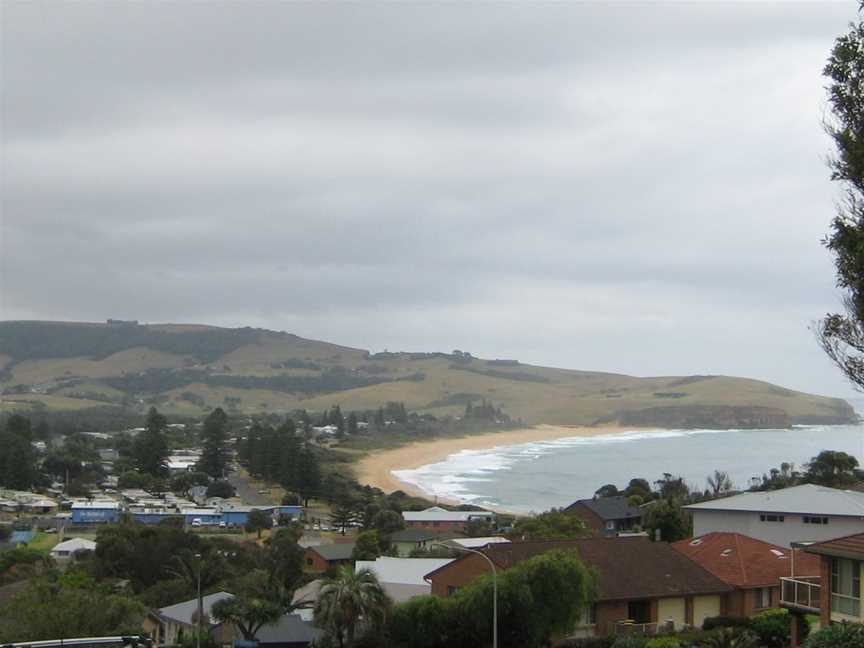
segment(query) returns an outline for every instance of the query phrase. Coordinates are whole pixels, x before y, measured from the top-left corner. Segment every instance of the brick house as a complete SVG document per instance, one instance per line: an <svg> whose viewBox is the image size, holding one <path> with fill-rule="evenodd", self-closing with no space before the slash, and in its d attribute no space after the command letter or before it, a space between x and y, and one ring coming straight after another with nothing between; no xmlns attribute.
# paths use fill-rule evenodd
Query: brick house
<svg viewBox="0 0 864 648"><path fill-rule="evenodd" d="M791 647L796 648L798 644L798 628L805 614L819 614L821 627L826 627L831 624L845 622L864 623L864 610L861 603L861 581L864 576L864 532L815 543L799 543L804 551L817 557L820 562L818 576L787 578L782 579L781 607L789 609L794 615L794 620Z"/></svg>
<svg viewBox="0 0 864 648"><path fill-rule="evenodd" d="M596 531L599 535L614 536L621 532L631 531L642 524L643 518L642 510L629 504L626 497L620 496L614 496L578 500L564 509L568 513L574 515L582 520L588 528Z"/></svg>
<svg viewBox="0 0 864 648"><path fill-rule="evenodd" d="M688 625L701 626L705 618L724 614L723 601L732 588L666 543L652 542L644 537L613 537L607 538L588 538L564 541L524 542L493 544L482 549L501 572L531 557L556 549L575 550L586 567L595 570L599 578L598 599L585 614L572 636L605 636L614 634L624 626L651 634L669 621L676 628ZM433 595L445 597L453 594L490 570L483 557L468 554L426 575Z"/></svg>
<svg viewBox="0 0 864 648"><path fill-rule="evenodd" d="M780 606L780 578L796 576L809 577L819 575L819 558L794 549L789 549L758 540L738 533L722 533L718 532L691 539L673 543L672 547L692 560L734 589L725 596L725 614L733 616L752 616L766 609Z"/></svg>
<svg viewBox="0 0 864 648"><path fill-rule="evenodd" d="M355 543L338 543L336 544L326 544L311 546L306 548L304 556L304 564L303 571L307 573L322 573L327 571L332 568L352 563L352 556Z"/></svg>
<svg viewBox="0 0 864 648"><path fill-rule="evenodd" d="M460 533L464 531L468 522L476 520L486 520L490 522L494 520L494 513L487 511L450 511L436 506L420 511L406 511L402 513L406 526L440 533Z"/></svg>

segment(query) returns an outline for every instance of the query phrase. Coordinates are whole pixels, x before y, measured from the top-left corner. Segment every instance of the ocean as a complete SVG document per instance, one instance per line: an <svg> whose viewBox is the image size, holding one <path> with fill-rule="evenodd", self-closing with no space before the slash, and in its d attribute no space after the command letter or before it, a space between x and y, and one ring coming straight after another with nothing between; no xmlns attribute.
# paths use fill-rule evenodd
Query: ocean
<svg viewBox="0 0 864 648"><path fill-rule="evenodd" d="M492 449L459 452L442 461L411 470L394 470L395 477L425 491L429 496L502 509L518 513L531 513L568 505L577 499L591 497L598 488L607 483L623 488L631 478L642 477L653 483L665 473L682 476L694 488L706 488L706 477L716 469L728 472L737 488L747 488L751 482L786 461L800 468L823 449L840 450L855 456L864 466L864 425L828 426L795 426L791 429L736 430L638 430L594 437L577 437L497 447Z"/></svg>

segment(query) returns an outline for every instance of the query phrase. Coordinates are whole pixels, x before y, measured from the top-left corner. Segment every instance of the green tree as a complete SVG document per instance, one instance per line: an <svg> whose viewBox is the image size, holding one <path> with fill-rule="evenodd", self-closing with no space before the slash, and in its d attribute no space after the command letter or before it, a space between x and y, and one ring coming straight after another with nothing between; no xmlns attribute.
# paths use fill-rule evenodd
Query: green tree
<svg viewBox="0 0 864 648"><path fill-rule="evenodd" d="M352 552L352 560L374 560L381 555L381 539L377 531L373 530L361 532L357 537L355 546Z"/></svg>
<svg viewBox="0 0 864 648"><path fill-rule="evenodd" d="M157 411L155 407L150 407L145 423L145 429L134 439L132 452L136 468L141 472L155 476L164 476L167 471L165 461L169 454L169 450L165 432L167 428L167 419Z"/></svg>
<svg viewBox="0 0 864 648"><path fill-rule="evenodd" d="M272 528L273 524L271 515L265 511L260 509L253 509L249 514L245 528L247 532L257 532L257 536L260 540L262 530Z"/></svg>
<svg viewBox="0 0 864 648"><path fill-rule="evenodd" d="M387 536L398 531L403 529L405 525L404 519L402 515L392 510L386 509L376 513L372 519L372 527L378 531L382 535Z"/></svg>
<svg viewBox="0 0 864 648"><path fill-rule="evenodd" d="M345 535L346 528L350 526L358 520L357 509L356 505L352 502L342 502L332 507L330 517L331 522L336 528L340 530L341 534Z"/></svg>
<svg viewBox="0 0 864 648"><path fill-rule="evenodd" d="M298 541L302 534L302 528L299 524L290 527L279 529L266 540L265 565L266 571L270 575L272 584L270 590L278 593L278 599L285 610L289 609L295 590L303 580L303 564L305 553L304 548L299 545Z"/></svg>
<svg viewBox="0 0 864 648"><path fill-rule="evenodd" d="M659 530L660 540L667 542L675 542L690 536L690 520L688 516L676 501L661 500L649 507L644 526L650 532L652 539L657 539L657 533Z"/></svg>
<svg viewBox="0 0 864 648"><path fill-rule="evenodd" d="M282 608L267 596L267 591L259 588L244 588L244 590L233 598L219 601L213 606L213 615L216 619L225 623L233 623L247 641L254 641L259 630L264 626L276 623L283 614ZM258 579L264 581L266 574L261 573Z"/></svg>
<svg viewBox="0 0 864 648"><path fill-rule="evenodd" d="M862 648L864 645L864 625L853 623L842 623L829 625L809 637L805 643L803 648Z"/></svg>
<svg viewBox="0 0 864 648"><path fill-rule="evenodd" d="M363 619L365 628L372 631L376 628L381 627L386 619L391 603L374 574L367 570L355 571L349 564L340 568L334 576L325 579L320 589L314 610L315 623L337 642L340 648L350 648L354 645L358 622Z"/></svg>
<svg viewBox="0 0 864 648"><path fill-rule="evenodd" d="M808 482L830 487L840 486L857 481L855 471L858 466L858 462L856 458L841 451L824 450L810 460L805 477Z"/></svg>
<svg viewBox="0 0 864 648"><path fill-rule="evenodd" d="M577 517L555 508L536 516L517 520L510 535L514 538L525 540L562 540L583 537L587 535L585 524Z"/></svg>
<svg viewBox="0 0 864 648"><path fill-rule="evenodd" d="M297 490L304 501L304 506L308 506L310 497L319 495L321 490L321 472L318 458L309 443L305 443L302 448L298 461L298 469L299 473L297 486Z"/></svg>
<svg viewBox="0 0 864 648"><path fill-rule="evenodd" d="M832 180L840 183L845 195L831 224L831 230L824 243L834 256L836 269L836 283L845 293L845 312L828 314L818 325L817 334L822 347L828 355L854 384L864 387L864 85L861 81L864 76L864 22L851 25L847 33L838 37L822 74L830 81L827 89L832 116L826 123L826 128L836 147L836 156L829 161Z"/></svg>
<svg viewBox="0 0 864 648"><path fill-rule="evenodd" d="M583 610L595 600L597 591L596 576L582 564L575 552L558 550L545 553L522 562L498 575L499 586L498 591L499 645L503 648L538 648L549 645L552 636L571 631ZM474 635L473 645L488 645L492 633L490 613L493 591L491 575L485 575L457 594L463 624L471 628Z"/></svg>
<svg viewBox="0 0 864 648"><path fill-rule="evenodd" d="M0 642L48 640L65 637L111 636L140 633L141 624L146 613L145 607L134 599L111 592L110 588L97 585L89 578L66 578L58 580L41 579L32 583L28 589L0 607Z"/></svg>
<svg viewBox="0 0 864 648"><path fill-rule="evenodd" d="M424 596L415 598L394 607L391 618L388 624L389 638L393 646L400 648L439 648L443 646L450 648L459 648L466 643L462 636L464 632L457 599L453 597L443 598L435 596Z"/></svg>
<svg viewBox="0 0 864 648"><path fill-rule="evenodd" d="M717 497L733 489L733 484L731 478L727 472L715 469L712 474L707 476L706 481L710 492L713 496Z"/></svg>
<svg viewBox="0 0 864 648"><path fill-rule="evenodd" d="M0 436L0 486L12 489L23 490L30 490L36 478L36 455L32 445L32 436L29 419L19 415L12 415L7 421L4 429Z"/></svg>
<svg viewBox="0 0 864 648"><path fill-rule="evenodd" d="M227 431L228 425L228 417L221 408L216 408L205 418L202 433L202 453L198 468L214 479L220 479L224 477L228 461Z"/></svg>
<svg viewBox="0 0 864 648"><path fill-rule="evenodd" d="M229 482L222 480L211 482L206 491L206 497L210 498L211 497L230 498L234 496L235 489Z"/></svg>

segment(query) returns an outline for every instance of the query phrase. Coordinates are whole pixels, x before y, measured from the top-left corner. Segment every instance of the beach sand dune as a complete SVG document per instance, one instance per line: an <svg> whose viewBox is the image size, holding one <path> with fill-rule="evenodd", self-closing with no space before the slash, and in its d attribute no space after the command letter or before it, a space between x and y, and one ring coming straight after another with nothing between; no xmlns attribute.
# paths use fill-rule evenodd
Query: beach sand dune
<svg viewBox="0 0 864 648"><path fill-rule="evenodd" d="M587 427L539 425L528 428L420 442L394 449L371 453L359 461L356 470L357 480L362 484L367 484L389 493L398 490L420 497L433 498L435 494L425 492L413 485L400 481L391 472L395 470L409 470L440 461L464 450L485 450L502 446L536 442L573 437L587 437L632 431L636 428L612 427ZM441 499L443 503L456 504L460 503Z"/></svg>

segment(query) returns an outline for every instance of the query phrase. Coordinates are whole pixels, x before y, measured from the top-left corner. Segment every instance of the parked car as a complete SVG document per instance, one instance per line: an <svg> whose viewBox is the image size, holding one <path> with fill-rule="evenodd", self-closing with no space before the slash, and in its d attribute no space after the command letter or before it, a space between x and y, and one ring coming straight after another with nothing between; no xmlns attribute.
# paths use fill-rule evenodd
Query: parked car
<svg viewBox="0 0 864 648"><path fill-rule="evenodd" d="M202 526L202 522L200 518L194 518L191 523L192 528L193 527L200 527Z"/></svg>
<svg viewBox="0 0 864 648"><path fill-rule="evenodd" d="M226 522L224 521L220 521L218 526L220 527L218 528L226 528L227 526Z"/></svg>

